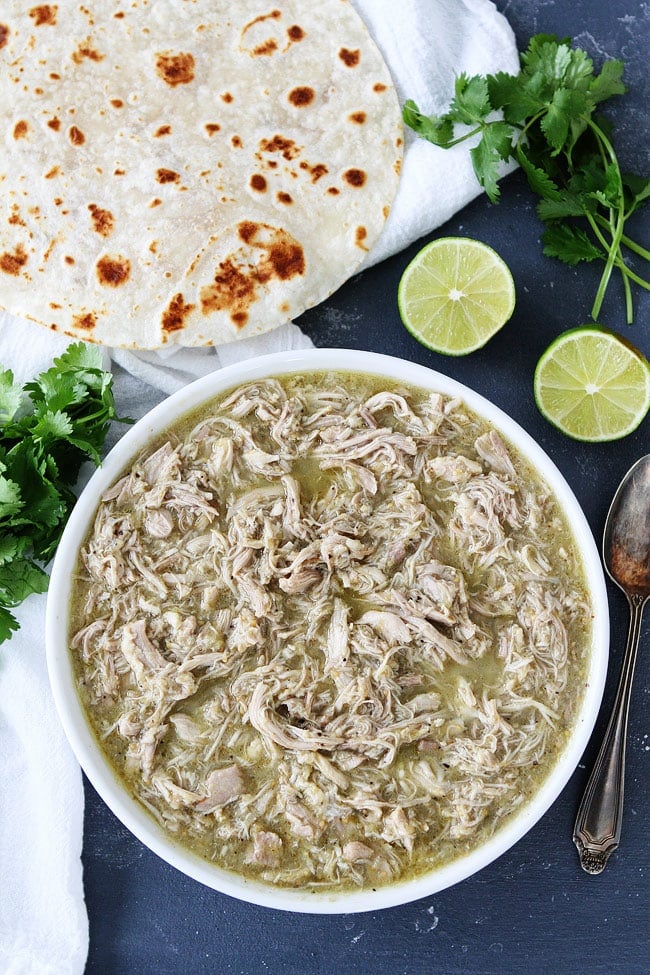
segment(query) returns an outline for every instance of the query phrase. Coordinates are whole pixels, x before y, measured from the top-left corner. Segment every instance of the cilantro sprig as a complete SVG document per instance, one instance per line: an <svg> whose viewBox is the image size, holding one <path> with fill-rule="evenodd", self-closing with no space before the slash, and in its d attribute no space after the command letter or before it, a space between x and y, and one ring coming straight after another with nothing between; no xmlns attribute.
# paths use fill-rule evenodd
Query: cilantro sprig
<svg viewBox="0 0 650 975"><path fill-rule="evenodd" d="M99 465L102 446L111 421L117 419L112 390L112 374L103 370L100 350L80 342L72 345L38 378L22 387L15 383L11 370L0 368L0 643L10 638L19 625L11 611L32 593L41 593L47 590L48 577L43 567L52 557L76 498L72 488L78 477L82 463L88 459Z"/></svg>
<svg viewBox="0 0 650 975"><path fill-rule="evenodd" d="M613 144L610 123L596 112L600 103L627 90L622 80L623 62L608 59L597 74L592 61L582 49L572 47L571 40L541 33L532 38L526 51L520 55L521 69L517 76L503 72L486 76L460 74L455 81L455 95L445 115L425 116L411 99L403 105L403 120L423 138L446 149L480 135L470 153L475 174L492 202L499 201L498 180L502 163L515 159L521 166L533 191L541 198L536 211L546 226L542 238L545 253L570 265L598 260L605 264L590 314L597 320L614 269L622 275L628 324L633 320L631 283L650 290L650 283L628 265L625 250L649 262L650 252L624 234L626 220L650 198L650 179L622 172Z"/></svg>

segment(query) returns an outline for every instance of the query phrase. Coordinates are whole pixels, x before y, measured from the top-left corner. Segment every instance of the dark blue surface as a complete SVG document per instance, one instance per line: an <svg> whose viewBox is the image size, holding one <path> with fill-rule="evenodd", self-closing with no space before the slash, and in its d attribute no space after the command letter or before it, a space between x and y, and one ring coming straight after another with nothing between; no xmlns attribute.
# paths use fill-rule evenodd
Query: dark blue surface
<svg viewBox="0 0 650 975"><path fill-rule="evenodd" d="M571 839L577 805L609 714L627 623L625 598L612 585L609 589L613 639L612 661L604 705L592 743L564 792L537 826L503 857L464 883L418 902L382 912L334 917L303 916L254 907L212 892L167 866L128 833L87 785L84 867L91 939L88 972L100 975L206 975L262 973L294 975L438 975L510 973L593 975L648 975L650 963L648 764L650 760L650 729L647 722L648 653L640 653L629 727L623 843L602 876L590 877L582 872ZM462 360L443 358L420 347L401 327L394 299L401 272L423 242L350 282L326 303L303 316L300 323L318 346L341 346L386 352L420 362L470 385L512 415L541 444L567 478L584 509L595 535L600 538L608 504L620 478L637 458L650 450L650 420L629 438L612 445L580 445L560 435L539 416L532 397L532 373L541 351L564 329L587 322L599 275L597 267L569 268L542 255L534 201L519 172L502 183L503 201L497 208L480 198L431 236L466 235L486 241L501 253L513 272L519 300L512 320L483 350ZM497 0L497 7L509 17L521 48L538 30L572 36L593 58L624 57L630 92L609 108L625 168L650 173L648 50L650 7L634 0ZM650 294L636 295L636 322L626 327L621 292L613 286L600 321L625 335L650 356ZM634 231L646 248L650 246L648 219L637 219ZM641 641L648 650L650 627L646 618Z"/></svg>

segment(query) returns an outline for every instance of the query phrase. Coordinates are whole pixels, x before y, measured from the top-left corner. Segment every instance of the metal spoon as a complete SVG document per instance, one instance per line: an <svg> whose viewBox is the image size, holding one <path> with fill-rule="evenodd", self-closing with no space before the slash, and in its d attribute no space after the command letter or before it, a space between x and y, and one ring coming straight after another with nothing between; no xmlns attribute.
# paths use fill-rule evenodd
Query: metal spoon
<svg viewBox="0 0 650 975"><path fill-rule="evenodd" d="M626 645L612 713L603 742L577 814L573 837L583 869L590 874L598 874L604 869L611 853L619 846L623 806L626 731L632 682L644 606L650 594L650 453L635 463L622 480L610 506L603 536L603 560L608 574L626 595L630 609L630 621Z"/></svg>

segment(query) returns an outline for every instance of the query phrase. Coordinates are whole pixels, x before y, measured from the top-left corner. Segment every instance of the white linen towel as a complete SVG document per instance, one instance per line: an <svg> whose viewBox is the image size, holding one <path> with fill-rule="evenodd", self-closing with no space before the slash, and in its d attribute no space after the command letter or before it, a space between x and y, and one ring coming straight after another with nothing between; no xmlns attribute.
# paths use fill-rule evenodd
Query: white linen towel
<svg viewBox="0 0 650 975"><path fill-rule="evenodd" d="M2 868L0 891L0 972L9 975L79 975L84 969L88 947L88 925L83 896L81 862L83 795L80 772L56 718L47 680L44 651L44 596L33 596L17 611L22 627L10 642L0 646L0 857ZM425 112L443 111L451 98L455 74L519 70L515 41L508 23L487 0L352 0L382 51L391 70L401 101L412 97ZM387 225L365 266L376 263L439 226L481 191L473 174L466 145L444 151L420 141L407 130L402 180ZM312 345L296 326L289 324L266 335L210 350L179 350L163 353L112 352L118 409L139 417L162 397L197 377L229 363L258 354ZM23 381L34 376L68 345L68 340L0 311L0 362Z"/></svg>

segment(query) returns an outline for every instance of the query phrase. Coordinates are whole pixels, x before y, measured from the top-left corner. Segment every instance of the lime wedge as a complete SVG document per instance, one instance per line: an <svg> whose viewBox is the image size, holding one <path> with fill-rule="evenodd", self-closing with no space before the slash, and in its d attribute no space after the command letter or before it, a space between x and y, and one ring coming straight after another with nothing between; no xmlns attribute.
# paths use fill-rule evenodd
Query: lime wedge
<svg viewBox="0 0 650 975"><path fill-rule="evenodd" d="M543 415L564 433L577 440L593 442L614 440L625 436L637 428L648 412L650 405L650 368L642 353L612 333L593 326L583 326L568 331L559 336L542 355L537 365L534 380L534 394L537 405Z"/></svg>
<svg viewBox="0 0 650 975"><path fill-rule="evenodd" d="M398 305L401 318L408 331L421 343L434 351L448 355L463 355L482 347L510 318L515 304L515 289L511 273L501 257L490 247L479 241L468 238L440 238L429 243L417 254L404 271L398 289Z"/></svg>

